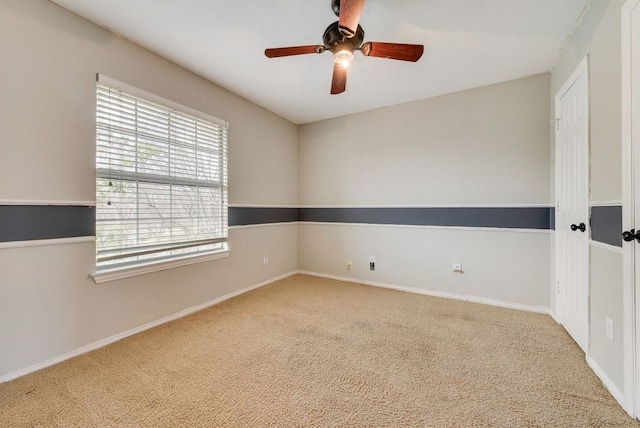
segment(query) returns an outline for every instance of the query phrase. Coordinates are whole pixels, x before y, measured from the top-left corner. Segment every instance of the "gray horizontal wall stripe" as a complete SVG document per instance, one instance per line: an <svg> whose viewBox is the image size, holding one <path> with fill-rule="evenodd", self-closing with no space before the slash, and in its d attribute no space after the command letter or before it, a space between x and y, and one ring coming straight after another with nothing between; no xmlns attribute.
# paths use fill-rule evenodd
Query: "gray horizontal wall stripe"
<svg viewBox="0 0 640 428"><path fill-rule="evenodd" d="M0 242L6 242L40 240L91 236L95 236L95 207L75 206L0 205Z"/></svg>
<svg viewBox="0 0 640 428"><path fill-rule="evenodd" d="M547 207L491 207L485 208L471 207L465 208L458 207L454 208L300 208L299 220L309 222L328 222L351 223L384 224L434 226L480 227L526 229L549 229L552 209Z"/></svg>
<svg viewBox="0 0 640 428"><path fill-rule="evenodd" d="M596 241L615 246L622 247L622 206L593 206L591 209L591 239Z"/></svg>
<svg viewBox="0 0 640 428"><path fill-rule="evenodd" d="M277 223L294 222L298 221L298 208L284 208L262 207L229 207L229 226L241 226L262 224Z"/></svg>
<svg viewBox="0 0 640 428"><path fill-rule="evenodd" d="M302 221L307 222L323 222L365 224L479 227L531 229L549 229L553 224L553 209L542 207L525 207L513 208L507 207L481 208L475 207L457 208L289 208L267 207L229 207L229 226L241 226ZM7 242L95 236L95 207L77 206L0 205L0 242ZM604 232L609 238L601 242L611 243L613 232ZM594 232L593 240L606 239ZM597 207L612 209L621 207ZM611 220L603 220L606 225Z"/></svg>
<svg viewBox="0 0 640 428"><path fill-rule="evenodd" d="M470 208L412 208L402 209L402 224L411 225L451 226L470 227L507 228L526 229L550 229L550 222L549 207L504 207L486 208L472 207Z"/></svg>
<svg viewBox="0 0 640 428"><path fill-rule="evenodd" d="M324 222L347 223L376 224L402 224L402 212L403 208L299 208L299 220L307 222Z"/></svg>

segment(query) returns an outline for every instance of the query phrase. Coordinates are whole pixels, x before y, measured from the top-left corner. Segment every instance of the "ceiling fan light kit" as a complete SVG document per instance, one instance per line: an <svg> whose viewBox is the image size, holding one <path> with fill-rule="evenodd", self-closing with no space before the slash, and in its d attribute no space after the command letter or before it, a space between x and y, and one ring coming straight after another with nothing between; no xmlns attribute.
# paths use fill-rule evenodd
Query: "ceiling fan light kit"
<svg viewBox="0 0 640 428"><path fill-rule="evenodd" d="M329 25L323 35L323 45L314 45L265 49L265 55L269 58L273 58L314 53L318 54L328 51L333 52L334 69L331 90L331 95L345 92L346 86L347 68L353 59L355 50L360 50L364 56L368 56L389 59L416 62L420 59L424 51L424 45L390 43L386 42L364 42L364 31L358 23L366 0L332 0L331 5L333 12L338 16L339 20Z"/></svg>
<svg viewBox="0 0 640 428"><path fill-rule="evenodd" d="M342 47L334 52L333 57L334 62L341 65L346 68L354 58L353 50L352 50L347 47Z"/></svg>

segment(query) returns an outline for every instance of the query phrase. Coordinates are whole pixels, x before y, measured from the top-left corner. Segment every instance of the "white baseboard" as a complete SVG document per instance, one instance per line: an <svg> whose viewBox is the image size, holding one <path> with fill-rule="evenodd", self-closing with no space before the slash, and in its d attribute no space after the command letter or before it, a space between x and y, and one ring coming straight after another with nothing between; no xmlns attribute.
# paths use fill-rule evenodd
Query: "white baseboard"
<svg viewBox="0 0 640 428"><path fill-rule="evenodd" d="M589 356L586 359L589 366L602 382L607 389L623 409L631 416L633 416L633 409L630 410L625 403L624 394L617 388L613 382L607 375L601 367Z"/></svg>
<svg viewBox="0 0 640 428"><path fill-rule="evenodd" d="M389 289L425 295L452 299L484 304L506 308L551 315L551 312L549 308L506 302L494 299L472 296L441 292L436 292L415 288L407 287L379 282L350 277L343 277L334 275L305 271L298 271L298 273L313 276L355 283Z"/></svg>
<svg viewBox="0 0 640 428"><path fill-rule="evenodd" d="M109 337L40 363L35 364L8 374L0 376L0 383L4 383L43 369L81 355L106 346L123 339L158 326L178 319L200 311L232 298L264 286L274 282L288 277L297 273L296 270L282 275L278 276L259 283L228 294L202 304L185 309L179 312L148 323L141 326Z"/></svg>

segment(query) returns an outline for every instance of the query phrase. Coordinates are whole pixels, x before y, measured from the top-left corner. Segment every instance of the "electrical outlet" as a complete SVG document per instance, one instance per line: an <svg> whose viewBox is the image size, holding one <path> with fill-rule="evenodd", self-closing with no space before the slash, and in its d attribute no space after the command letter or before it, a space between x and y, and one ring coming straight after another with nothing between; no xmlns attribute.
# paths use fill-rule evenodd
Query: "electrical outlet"
<svg viewBox="0 0 640 428"><path fill-rule="evenodd" d="M267 255L266 254L263 258L263 262L265 265L269 264L269 256Z"/></svg>
<svg viewBox="0 0 640 428"><path fill-rule="evenodd" d="M611 318L607 316L605 320L606 330L606 335L611 342L615 341L614 340L614 322Z"/></svg>
<svg viewBox="0 0 640 428"><path fill-rule="evenodd" d="M458 273L463 273L462 268L462 264L460 263L453 263L453 272Z"/></svg>
<svg viewBox="0 0 640 428"><path fill-rule="evenodd" d="M373 256L369 256L369 267L371 271L374 271L375 269L375 257Z"/></svg>
<svg viewBox="0 0 640 428"><path fill-rule="evenodd" d="M351 271L352 269L352 260L348 260L347 263L347 271Z"/></svg>

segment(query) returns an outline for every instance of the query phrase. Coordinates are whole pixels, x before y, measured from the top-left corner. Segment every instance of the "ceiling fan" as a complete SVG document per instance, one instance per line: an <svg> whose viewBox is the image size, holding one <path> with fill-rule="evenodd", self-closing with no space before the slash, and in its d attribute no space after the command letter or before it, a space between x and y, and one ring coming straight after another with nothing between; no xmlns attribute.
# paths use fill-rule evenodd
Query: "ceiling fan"
<svg viewBox="0 0 640 428"><path fill-rule="evenodd" d="M382 42L364 42L364 31L358 23L366 0L332 0L331 5L333 11L340 20L328 26L323 35L323 45L297 46L265 49L265 54L268 58L272 58L315 53L319 54L328 51L333 52L334 66L331 90L331 94L340 94L346 90L347 69L354 56L354 51L359 50L366 56L416 62L421 58L424 50L424 45L390 43Z"/></svg>

